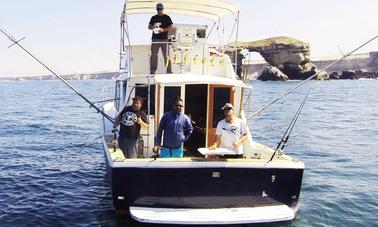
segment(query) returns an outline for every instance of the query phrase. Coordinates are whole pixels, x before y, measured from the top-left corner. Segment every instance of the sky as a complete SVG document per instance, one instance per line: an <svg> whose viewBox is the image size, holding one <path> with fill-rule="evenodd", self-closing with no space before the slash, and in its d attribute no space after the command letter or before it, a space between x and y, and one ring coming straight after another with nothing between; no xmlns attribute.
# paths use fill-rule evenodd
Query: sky
<svg viewBox="0 0 378 227"><path fill-rule="evenodd" d="M27 37L21 43L60 74L87 73L109 71L117 71L119 64L119 39L120 35L119 20L124 0L27 0L0 0L0 27L6 30L18 38ZM295 0L234 0L240 6L240 22L239 41L250 41L278 36L289 36L310 43L311 47L311 54L312 58L332 57L337 58L341 56L340 48L345 54L371 38L378 35L378 0L307 0L303 1ZM21 76L46 75L50 73L15 46L8 48L11 43L0 33L0 76ZM146 29L151 15L134 15L129 18L132 44L148 44L152 33ZM203 19L194 19L178 15L170 15L174 23L191 23L212 24ZM356 53L365 53L371 51L378 51L378 39L377 39ZM231 29L232 18L226 18L225 22L221 24L221 32ZM217 37L211 37L210 43L218 43Z"/></svg>

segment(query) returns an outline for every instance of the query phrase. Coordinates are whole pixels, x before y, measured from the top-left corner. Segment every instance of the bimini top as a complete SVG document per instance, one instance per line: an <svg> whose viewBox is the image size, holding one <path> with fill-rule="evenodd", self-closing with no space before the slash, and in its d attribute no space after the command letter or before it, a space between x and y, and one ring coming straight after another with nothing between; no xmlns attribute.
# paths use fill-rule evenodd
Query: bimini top
<svg viewBox="0 0 378 227"><path fill-rule="evenodd" d="M159 1L164 4L164 13L169 14L177 14L200 17L206 18L215 21L219 21L223 17L229 15L236 15L239 11L238 6L234 3L230 1L222 0L164 0L160 1L156 0L155 1L147 0L125 0L125 12L127 15L132 14L156 14L156 5Z"/></svg>

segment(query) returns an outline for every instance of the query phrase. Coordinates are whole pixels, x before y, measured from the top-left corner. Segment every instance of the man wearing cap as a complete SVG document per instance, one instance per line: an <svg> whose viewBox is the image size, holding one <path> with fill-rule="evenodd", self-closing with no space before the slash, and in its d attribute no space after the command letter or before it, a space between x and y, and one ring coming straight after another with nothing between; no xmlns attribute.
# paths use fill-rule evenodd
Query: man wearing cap
<svg viewBox="0 0 378 227"><path fill-rule="evenodd" d="M123 153L125 158L134 158L141 157L141 154L138 155L138 143L140 136L140 128L146 129L148 128L147 119L145 112L140 110L142 106L143 102L143 98L136 96L133 100L132 106L125 106L119 114L114 122L113 129L115 129L119 123L120 125L120 130L118 139L118 143Z"/></svg>
<svg viewBox="0 0 378 227"><path fill-rule="evenodd" d="M218 122L217 126L216 131L215 141L213 145L208 148L210 149L214 149L218 147L230 149L235 151L235 155L232 155L232 157L243 157L243 149L241 144L247 139L247 132L246 127L244 123L241 119L236 117L234 113L234 106L230 103L226 103L222 108L225 118L219 122Z"/></svg>
<svg viewBox="0 0 378 227"><path fill-rule="evenodd" d="M157 14L151 17L149 24L148 29L153 31L152 34L151 55L150 62L150 73L154 75L157 68L158 61L158 57L157 59L159 49L161 48L164 57L165 65L167 65L167 73L172 73L170 60L166 58L168 54L169 56L168 49L168 34L172 29L173 22L169 16L163 13L164 7L162 3L158 3L156 6Z"/></svg>

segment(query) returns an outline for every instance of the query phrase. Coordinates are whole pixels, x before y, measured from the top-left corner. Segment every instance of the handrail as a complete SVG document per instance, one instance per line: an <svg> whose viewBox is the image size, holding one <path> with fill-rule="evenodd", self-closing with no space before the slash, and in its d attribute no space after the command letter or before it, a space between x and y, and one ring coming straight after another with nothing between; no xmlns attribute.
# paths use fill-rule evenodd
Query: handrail
<svg viewBox="0 0 378 227"><path fill-rule="evenodd" d="M175 74L181 74L185 72L193 72L201 74L209 73L215 75L230 75L226 77L232 78L236 73L233 67L235 63L229 58L227 58L229 52L234 52L234 48L229 46L224 46L208 43L194 42L189 45L181 44L183 43L164 41L155 41L148 45L129 45L125 46L125 50L130 50L132 56L139 56L136 54L143 54L138 57L134 57L130 63L129 68L132 68L132 72L134 75L141 74L150 74L148 71L151 65L151 44L162 44L167 45L168 55L164 61L165 66L163 68L160 64L160 72L165 68L164 73L168 73L168 66L172 64ZM158 58L161 57L160 48L156 47L158 51ZM140 51L138 53L138 47Z"/></svg>

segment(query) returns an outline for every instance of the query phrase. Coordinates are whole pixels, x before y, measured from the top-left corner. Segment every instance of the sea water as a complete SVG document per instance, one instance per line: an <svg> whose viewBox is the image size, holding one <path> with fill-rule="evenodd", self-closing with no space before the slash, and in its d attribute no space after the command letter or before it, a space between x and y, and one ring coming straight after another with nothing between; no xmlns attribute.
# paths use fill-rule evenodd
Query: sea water
<svg viewBox="0 0 378 227"><path fill-rule="evenodd" d="M101 141L95 138L100 135L99 114L60 81L0 81L0 226L128 226L132 224L116 217L112 203L110 188L105 178L106 174ZM249 126L254 139L274 148L280 140L309 88L312 87L307 101L285 148L286 153L305 162L306 167L303 179L297 215L293 221L263 226L378 226L378 150L378 80L365 80L363 81L313 81L295 91L284 99L279 101L249 122ZM253 91L253 99L246 106L247 114L251 113L300 81L280 82L268 82L252 81ZM101 91L104 86L113 86L113 81L107 80L71 81L75 87L91 100L97 101L102 99Z"/></svg>

